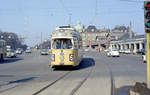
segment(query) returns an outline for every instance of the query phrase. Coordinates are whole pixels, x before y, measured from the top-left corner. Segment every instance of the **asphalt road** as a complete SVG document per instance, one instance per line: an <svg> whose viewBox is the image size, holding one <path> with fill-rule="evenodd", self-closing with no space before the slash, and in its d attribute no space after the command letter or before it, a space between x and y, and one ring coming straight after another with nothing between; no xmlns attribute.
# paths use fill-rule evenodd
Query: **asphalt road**
<svg viewBox="0 0 150 95"><path fill-rule="evenodd" d="M104 53L100 53L92 51L88 52L85 53L83 61L78 68L74 69L68 68L61 68L57 69L53 72L52 69L48 67L50 62L50 56L43 56L38 53L24 54L17 57L18 58L7 59L2 63L0 63L0 95L116 95L127 95L127 90L131 88L137 81L140 82L146 82L146 64L143 64L141 56L131 55L122 55L119 57L107 57Z"/></svg>

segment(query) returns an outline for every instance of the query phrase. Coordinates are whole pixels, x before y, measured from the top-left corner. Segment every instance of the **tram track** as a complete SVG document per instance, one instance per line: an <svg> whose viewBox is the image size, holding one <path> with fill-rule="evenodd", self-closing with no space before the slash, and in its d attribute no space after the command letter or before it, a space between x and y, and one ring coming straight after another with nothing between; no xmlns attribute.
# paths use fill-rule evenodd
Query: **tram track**
<svg viewBox="0 0 150 95"><path fill-rule="evenodd" d="M64 78L65 77L70 73L73 71L68 71L68 72L64 74L49 84L45 86L33 94L30 95L37 95L49 87L53 85L57 82ZM18 87L25 84L20 83L22 84L18 83L20 84L12 83L13 84L9 83L11 84L6 83L8 84L4 83L6 84L0 85L0 88L4 86L10 86L10 87L6 87L6 89L0 90L0 93L8 92L8 91ZM20 81L21 79L20 80L16 80L16 81ZM13 82L15 82L14 80ZM13 86L11 86L11 85L12 85Z"/></svg>
<svg viewBox="0 0 150 95"><path fill-rule="evenodd" d="M77 86L73 89L69 95L73 95L78 91L80 87L84 84L91 74L93 70L93 66L90 71L87 75L88 76L85 76L83 80L81 80ZM92 64L93 64L93 63L92 62Z"/></svg>
<svg viewBox="0 0 150 95"><path fill-rule="evenodd" d="M57 79L55 80L51 83L42 88L36 92L31 95L37 95L44 91L45 90L53 85L57 82L64 78L65 77L70 73L73 71L70 71L61 76Z"/></svg>
<svg viewBox="0 0 150 95"><path fill-rule="evenodd" d="M110 95L116 95L116 91L115 82L115 77L113 73L113 70L111 68L110 63L115 62L115 60L111 61L110 62L109 57L108 59L109 63L106 64L110 74L110 78L111 88L110 86L111 90Z"/></svg>
<svg viewBox="0 0 150 95"><path fill-rule="evenodd" d="M69 91L67 95L75 95L75 94L86 81L89 77L91 74L93 70L93 67L91 67L90 70L87 71L86 74L82 75L85 77L81 77L83 78L74 86L76 87L72 87L74 88L70 91ZM53 89L49 87L51 87L55 85L57 84L55 83L57 83L66 77L68 77L66 76L70 74L69 73L73 72L71 71L70 71L66 73L51 83L42 88L36 92L31 95L45 95L41 93L49 89ZM92 64L94 64L93 62ZM64 80L63 82L65 82Z"/></svg>

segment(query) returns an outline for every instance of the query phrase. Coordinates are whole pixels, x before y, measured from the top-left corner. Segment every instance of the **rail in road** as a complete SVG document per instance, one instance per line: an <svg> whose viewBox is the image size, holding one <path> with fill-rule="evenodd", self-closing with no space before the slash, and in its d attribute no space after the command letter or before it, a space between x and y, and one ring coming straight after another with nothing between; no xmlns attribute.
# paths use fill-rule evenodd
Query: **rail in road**
<svg viewBox="0 0 150 95"><path fill-rule="evenodd" d="M31 95L37 95L44 91L46 89L53 85L57 82L62 79L70 73L72 72L70 71L66 73L51 83L42 88L38 91Z"/></svg>
<svg viewBox="0 0 150 95"><path fill-rule="evenodd" d="M55 80L49 84L45 85L44 87L32 94L33 95L38 95L50 87L54 85L59 81L63 79L72 72L74 71L69 71L67 72ZM76 92L83 84L88 78L90 75L93 69L93 67L91 67L90 72L89 70L85 77L81 80L77 86L75 87L74 88L72 91L71 90L69 95L74 95ZM2 93L15 88L21 85L24 85L22 84L16 84L12 85L12 86L1 91L0 92L1 93ZM10 85L8 83L6 84L1 85L1 86L5 86Z"/></svg>
<svg viewBox="0 0 150 95"><path fill-rule="evenodd" d="M61 76L60 77L49 84L47 84L47 85L36 92L31 95L39 95L40 94L47 89L54 85L59 81L63 79L73 71L70 71ZM70 91L70 94L68 95L74 95L78 90L84 83L88 78L91 74L93 69L93 68L92 66L89 72L88 70L88 72L84 78L77 84L77 87L76 85L72 91ZM93 64L94 64L94 63L93 62Z"/></svg>
<svg viewBox="0 0 150 95"><path fill-rule="evenodd" d="M38 88L38 91L34 90L36 92L31 92L31 94L29 95L37 95L41 93L47 89L51 87L51 86L56 84L57 85L56 83L60 81L60 80L65 81L61 79L67 78L65 77L67 76L68 78L68 74L69 76L71 75L72 77L72 74L76 74L74 75L78 74L75 72L82 72L82 75L83 75L81 79L79 76L82 76L79 74L80 75L76 77L79 77L79 79L78 83L75 83L75 86L72 87L74 88L72 91L72 89L68 92L71 92L67 95L74 95L78 90L84 83L88 78L90 75L92 71L94 62L92 60L91 62L88 60L91 64L92 65L88 65L84 67L85 66L81 66L79 69L70 71L65 71L65 73L58 78L53 80L54 81L50 80L51 83L46 85L43 87L41 87L40 91ZM12 89L18 89L20 87L26 86L25 84L28 82L30 82L26 80L33 80L35 80L33 79L35 78L31 76L29 77L24 76L27 78L22 77L17 80L9 81L5 83L4 83L1 85L0 86L1 90L0 88L0 94L5 93L3 94L8 93L10 92L14 90ZM84 70L87 72L83 72L85 71L80 69L87 68L89 66L91 66L91 68L87 69ZM21 81L24 81L25 79L26 81L26 83ZM38 77L34 77L37 78L41 78L39 76ZM68 82L70 82L69 80ZM73 72L75 73L72 73Z"/></svg>

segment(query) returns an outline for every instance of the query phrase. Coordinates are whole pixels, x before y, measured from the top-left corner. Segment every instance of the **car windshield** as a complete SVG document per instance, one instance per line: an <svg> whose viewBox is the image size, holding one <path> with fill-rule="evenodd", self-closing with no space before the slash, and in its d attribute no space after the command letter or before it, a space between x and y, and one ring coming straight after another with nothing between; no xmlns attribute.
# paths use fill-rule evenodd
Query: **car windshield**
<svg viewBox="0 0 150 95"><path fill-rule="evenodd" d="M55 49L71 49L72 48L72 44L71 39L55 39L54 41L53 39L52 48Z"/></svg>
<svg viewBox="0 0 150 95"><path fill-rule="evenodd" d="M6 52L14 52L14 50L9 50Z"/></svg>

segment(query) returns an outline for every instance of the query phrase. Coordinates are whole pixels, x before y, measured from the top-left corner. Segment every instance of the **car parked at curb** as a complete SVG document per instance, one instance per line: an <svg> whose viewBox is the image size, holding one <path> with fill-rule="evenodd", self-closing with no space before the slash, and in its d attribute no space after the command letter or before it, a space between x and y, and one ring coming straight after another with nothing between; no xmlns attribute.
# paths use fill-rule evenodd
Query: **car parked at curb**
<svg viewBox="0 0 150 95"><path fill-rule="evenodd" d="M32 52L31 49L28 49L24 52L27 53L31 53Z"/></svg>
<svg viewBox="0 0 150 95"><path fill-rule="evenodd" d="M16 52L14 51L16 50L11 49L9 50L7 50L6 57L11 58L13 58L17 56Z"/></svg>
<svg viewBox="0 0 150 95"><path fill-rule="evenodd" d="M145 50L141 49L143 50L138 50L136 53L140 55L144 55L145 54Z"/></svg>
<svg viewBox="0 0 150 95"><path fill-rule="evenodd" d="M50 52L46 49L41 49L40 51L41 55L48 55L49 53Z"/></svg>
<svg viewBox="0 0 150 95"><path fill-rule="evenodd" d="M110 57L119 57L120 55L118 50L111 50L107 52L107 56Z"/></svg>
<svg viewBox="0 0 150 95"><path fill-rule="evenodd" d="M22 54L23 50L19 48L16 50L16 54Z"/></svg>

